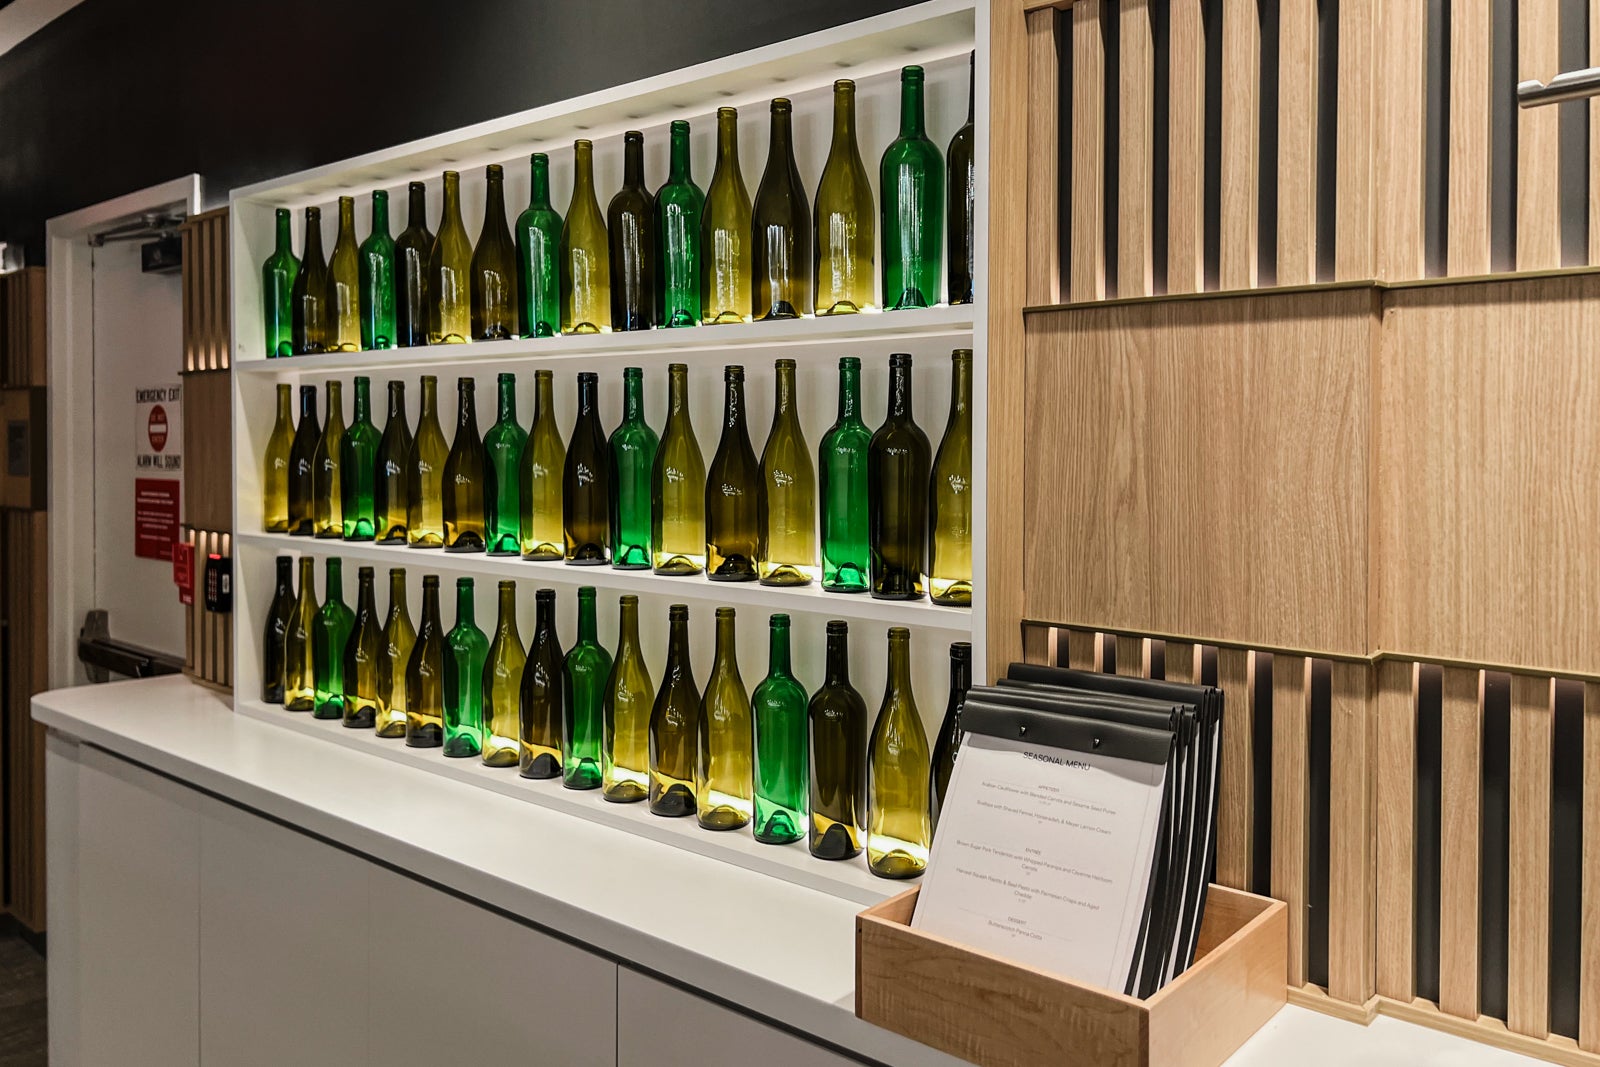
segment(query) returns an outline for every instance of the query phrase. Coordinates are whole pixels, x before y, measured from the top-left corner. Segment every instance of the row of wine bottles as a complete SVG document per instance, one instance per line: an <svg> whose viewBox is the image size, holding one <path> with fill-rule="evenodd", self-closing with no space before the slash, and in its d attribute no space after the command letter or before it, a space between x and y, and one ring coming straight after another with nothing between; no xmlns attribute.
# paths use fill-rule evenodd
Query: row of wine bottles
<svg viewBox="0 0 1600 1067"><path fill-rule="evenodd" d="M388 418L381 436L371 419L369 378L355 377L355 420L346 427L340 381L328 381L326 426L318 427L315 386L302 386L299 425L291 420L289 385L277 386L277 417L264 458L263 518L265 531L468 551L686 575L787 586L820 581L828 592L863 592L885 599L920 599L930 590L935 603L971 604L971 352L953 352L950 412L937 454L913 416L910 354L890 355L888 415L874 433L860 419L860 359L839 360L838 420L821 440L815 466L799 420L794 360L777 360L775 415L759 461L747 430L742 366L727 366L722 436L708 469L690 423L687 365L670 364L668 418L660 438L645 420L642 369L624 370L624 419L607 438L599 419L597 374L579 372L577 418L566 444L554 423L551 370L536 370L534 423L524 431L516 413L514 374L499 374L497 420L485 435L478 431L473 378L460 378L456 432L448 451L438 419L436 378L424 375L418 431L412 436L405 410L404 383L390 381Z"/></svg>
<svg viewBox="0 0 1600 1067"><path fill-rule="evenodd" d="M323 258L320 208L307 207L302 258L292 254L289 211L276 212L276 248L262 266L266 352L275 356L536 336L718 324L866 311L877 308L875 257L880 252L882 305L894 310L938 303L943 220L948 213L948 302L973 300L974 135L970 90L968 120L948 145L948 192L945 160L925 132L922 68L903 68L900 134L881 156L877 235L871 186L856 143L854 82L835 82L832 146L813 202L809 202L794 158L790 101L772 100L769 158L753 204L739 169L736 108L719 108L717 165L705 193L691 176L688 122L671 123L671 174L652 196L645 185L642 133L624 134L624 183L603 215L595 192L591 141L574 142L575 187L564 218L550 204L549 159L543 152L531 156L532 192L529 207L508 227L501 165L486 167L487 203L476 244L469 239L461 216L459 174L444 171L442 216L437 234L428 230L425 186L410 182L408 224L397 240L390 236L386 191L372 192L372 233L357 245L352 197L340 197L338 234L330 257Z"/></svg>
<svg viewBox="0 0 1600 1067"><path fill-rule="evenodd" d="M360 567L355 612L343 602L340 558L327 559L323 602L317 605L312 557L302 556L296 593L291 557L281 555L264 637L263 700L421 747L442 747L445 757L473 758L538 779L561 778L567 789L599 789L610 802L647 801L659 816L695 816L707 830L733 830L752 823L755 840L778 845L806 838L814 856L835 860L855 857L865 847L872 873L889 878L913 877L925 868L937 808L955 755L961 701L970 683L970 644L952 644L952 694L933 757L912 691L909 630L889 628L887 685L869 740L865 702L849 681L847 623L828 621L825 679L810 697L791 669L789 616L771 615L769 674L748 692L737 663L734 608L717 608L715 660L703 691L696 683L690 658L689 611L683 604L669 607L669 649L658 688L640 647L637 596L621 595L615 656L598 642L595 588L579 589L577 643L563 652L555 629L556 591L537 589L535 634L525 649L518 630L515 581L498 582L498 617L491 638L475 625L474 579L458 578L455 626L443 630L437 575L426 575L420 628L410 622L404 569L391 569L387 619L376 608L373 567Z"/></svg>

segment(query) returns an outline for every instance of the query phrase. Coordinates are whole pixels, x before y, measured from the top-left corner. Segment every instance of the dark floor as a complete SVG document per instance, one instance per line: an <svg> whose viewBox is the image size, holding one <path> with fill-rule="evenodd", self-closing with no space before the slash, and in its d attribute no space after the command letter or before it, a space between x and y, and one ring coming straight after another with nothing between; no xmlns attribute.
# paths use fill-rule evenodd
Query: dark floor
<svg viewBox="0 0 1600 1067"><path fill-rule="evenodd" d="M13 935L0 935L0 1067L45 1067L47 1060L46 970L44 958L22 938Z"/></svg>

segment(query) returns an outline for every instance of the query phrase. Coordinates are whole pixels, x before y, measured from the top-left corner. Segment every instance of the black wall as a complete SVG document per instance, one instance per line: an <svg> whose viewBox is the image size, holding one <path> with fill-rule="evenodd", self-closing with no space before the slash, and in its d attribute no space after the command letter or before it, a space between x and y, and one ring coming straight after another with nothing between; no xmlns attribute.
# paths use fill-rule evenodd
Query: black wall
<svg viewBox="0 0 1600 1067"><path fill-rule="evenodd" d="M28 263L42 263L45 219L194 171L205 177L207 203L218 203L235 187L768 44L908 5L908 0L378 0L87 0L0 58L0 239L24 243Z"/></svg>

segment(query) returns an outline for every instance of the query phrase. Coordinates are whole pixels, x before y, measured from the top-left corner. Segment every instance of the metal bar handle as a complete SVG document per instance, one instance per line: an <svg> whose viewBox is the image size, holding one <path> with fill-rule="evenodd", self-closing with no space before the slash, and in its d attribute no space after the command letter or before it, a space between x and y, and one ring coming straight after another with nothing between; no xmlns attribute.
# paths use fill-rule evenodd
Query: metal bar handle
<svg viewBox="0 0 1600 1067"><path fill-rule="evenodd" d="M1524 109L1586 98L1600 94L1600 66L1558 74L1547 83L1531 80L1520 82L1517 87L1517 100L1519 107Z"/></svg>

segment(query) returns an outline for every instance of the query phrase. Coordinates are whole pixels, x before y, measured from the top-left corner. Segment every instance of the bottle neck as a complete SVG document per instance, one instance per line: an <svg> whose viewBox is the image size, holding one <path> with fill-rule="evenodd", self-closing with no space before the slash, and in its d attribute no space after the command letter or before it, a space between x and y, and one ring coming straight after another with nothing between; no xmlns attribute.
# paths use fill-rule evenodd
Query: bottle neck
<svg viewBox="0 0 1600 1067"><path fill-rule="evenodd" d="M771 112L769 151L769 167L773 160L787 161L792 158L791 135L792 126L791 113L788 109L776 109Z"/></svg>
<svg viewBox="0 0 1600 1067"><path fill-rule="evenodd" d="M644 170L642 138L628 138L625 143L624 164L624 185L640 189L644 188Z"/></svg>
<svg viewBox="0 0 1600 1067"><path fill-rule="evenodd" d="M770 631L769 673L776 675L791 675L791 651L789 629L787 625L772 625Z"/></svg>
<svg viewBox="0 0 1600 1067"><path fill-rule="evenodd" d="M388 418L392 419L399 418L404 419L404 384L399 382L390 382L388 388Z"/></svg>
<svg viewBox="0 0 1600 1067"><path fill-rule="evenodd" d="M342 388L341 383L334 381L327 384L327 403L326 424L331 425L337 420L342 421Z"/></svg>
<svg viewBox="0 0 1600 1067"><path fill-rule="evenodd" d="M971 664L970 655L953 655L951 659L950 692L950 699L953 704L961 699L971 686Z"/></svg>
<svg viewBox="0 0 1600 1067"><path fill-rule="evenodd" d="M855 143L855 95L853 87L836 87L834 96L833 137L836 144L842 146Z"/></svg>
<svg viewBox="0 0 1600 1067"><path fill-rule="evenodd" d="M293 573L292 560L288 557L279 557L276 564L278 590L281 592L292 588Z"/></svg>
<svg viewBox="0 0 1600 1067"><path fill-rule="evenodd" d="M508 634L516 632L516 607L515 586L500 588L498 592L498 613L497 630Z"/></svg>
<svg viewBox="0 0 1600 1067"><path fill-rule="evenodd" d="M630 374L625 376L624 383L624 420L630 422L640 422L644 419L643 380L641 374Z"/></svg>
<svg viewBox="0 0 1600 1067"><path fill-rule="evenodd" d="M687 378L686 372L674 370L669 373L669 388L668 407L670 419L686 418L688 413Z"/></svg>
<svg viewBox="0 0 1600 1067"><path fill-rule="evenodd" d="M355 384L355 397L354 414L356 422L363 422L370 421L370 386L367 378L357 378Z"/></svg>
<svg viewBox="0 0 1600 1067"><path fill-rule="evenodd" d="M515 384L514 379L503 378L498 381L498 404L497 417L499 421L509 423L517 422L516 415Z"/></svg>
<svg viewBox="0 0 1600 1067"><path fill-rule="evenodd" d="M597 382L587 379L580 379L578 383L578 417L583 418L596 417L597 401Z"/></svg>
<svg viewBox="0 0 1600 1067"><path fill-rule="evenodd" d="M425 626L430 626L437 629L440 621L440 608L438 587L434 586L425 587L424 595L423 621Z"/></svg>
<svg viewBox="0 0 1600 1067"><path fill-rule="evenodd" d="M341 198L339 204L339 228L340 238L354 238L354 198Z"/></svg>
<svg viewBox="0 0 1600 1067"><path fill-rule="evenodd" d="M475 390L469 381L458 387L458 428L466 430L475 429L476 425L475 404Z"/></svg>
<svg viewBox="0 0 1600 1067"><path fill-rule="evenodd" d="M829 634L827 640L825 675L825 683L831 686L849 685L848 636L843 634Z"/></svg>
<svg viewBox="0 0 1600 1067"><path fill-rule="evenodd" d="M674 619L670 621L668 661L687 662L689 657L689 646L688 623L686 619Z"/></svg>
<svg viewBox="0 0 1600 1067"><path fill-rule="evenodd" d="M578 627L578 641L592 644L598 642L597 631L595 596L591 593L579 596Z"/></svg>
<svg viewBox="0 0 1600 1067"><path fill-rule="evenodd" d="M457 586L457 626L475 626L474 591L473 586Z"/></svg>
<svg viewBox="0 0 1600 1067"><path fill-rule="evenodd" d="M421 384L421 413L423 418L437 419L437 387L435 381L425 379Z"/></svg>
<svg viewBox="0 0 1600 1067"><path fill-rule="evenodd" d="M683 184L691 181L690 129L687 123L674 123L671 132L671 144L669 182Z"/></svg>
<svg viewBox="0 0 1600 1067"><path fill-rule="evenodd" d="M719 114L718 125L718 146L716 167L719 172L726 166L736 168L738 160L737 131L737 116Z"/></svg>
<svg viewBox="0 0 1600 1067"><path fill-rule="evenodd" d="M734 663L736 659L735 617L719 614L716 619L715 628L715 647L714 658L717 663L727 665Z"/></svg>
<svg viewBox="0 0 1600 1067"><path fill-rule="evenodd" d="M969 105L966 120L966 126L974 126L975 110L975 51L969 55Z"/></svg>
<svg viewBox="0 0 1600 1067"><path fill-rule="evenodd" d="M329 559L326 567L325 580L325 602L342 602L342 572L341 567L337 559Z"/></svg>
<svg viewBox="0 0 1600 1067"><path fill-rule="evenodd" d="M902 89L900 135L903 138L919 138L925 136L924 125L923 83L920 77L903 77Z"/></svg>
<svg viewBox="0 0 1600 1067"><path fill-rule="evenodd" d="M531 165L531 185L530 206L539 209L548 209L550 205L549 174L548 161L546 157L539 155L532 158Z"/></svg>
<svg viewBox="0 0 1600 1067"><path fill-rule="evenodd" d="M486 180L486 199L485 218L504 217L504 188L503 175L497 172L491 172Z"/></svg>
<svg viewBox="0 0 1600 1067"><path fill-rule="evenodd" d="M553 418L553 375L541 375L536 377L535 392L536 420Z"/></svg>
<svg viewBox="0 0 1600 1067"><path fill-rule="evenodd" d="M391 615L399 612L403 613L406 605L407 588L404 574L390 575L389 601Z"/></svg>
<svg viewBox="0 0 1600 1067"><path fill-rule="evenodd" d="M300 562L299 575L300 586L299 593L302 598L314 600L314 560L310 557L302 557Z"/></svg>
<svg viewBox="0 0 1600 1067"><path fill-rule="evenodd" d="M361 576L358 582L358 611L371 615L375 613L375 603L374 584L372 575L368 574Z"/></svg>
<svg viewBox="0 0 1600 1067"><path fill-rule="evenodd" d="M536 630L542 633L553 634L555 627L555 607L553 598L542 598L537 600L536 607Z"/></svg>
<svg viewBox="0 0 1600 1067"><path fill-rule="evenodd" d="M859 420L860 398L860 364L850 363L841 366L838 402L838 418L841 422Z"/></svg>
<svg viewBox="0 0 1600 1067"><path fill-rule="evenodd" d="M593 191L593 179L592 148L586 143L581 143L575 147L574 160L574 197L578 195L580 191L592 195Z"/></svg>
<svg viewBox="0 0 1600 1067"><path fill-rule="evenodd" d="M322 254L322 242L320 212L307 212L306 219L304 249L303 256L308 259L321 258Z"/></svg>
<svg viewBox="0 0 1600 1067"><path fill-rule="evenodd" d="M971 399L971 364L965 360L956 360L953 364L951 402L951 420L969 415Z"/></svg>
<svg viewBox="0 0 1600 1067"><path fill-rule="evenodd" d="M443 202L441 228L446 224L451 223L460 224L459 176L453 172L446 172L443 181Z"/></svg>
<svg viewBox="0 0 1600 1067"><path fill-rule="evenodd" d="M279 210L276 214L276 253L281 254L292 254L291 216L287 210Z"/></svg>
<svg viewBox="0 0 1600 1067"><path fill-rule="evenodd" d="M792 365L785 364L779 366L776 371L776 395L775 402L776 406L775 417L781 417L793 413L795 388L795 371Z"/></svg>
<svg viewBox="0 0 1600 1067"><path fill-rule="evenodd" d="M887 683L890 690L909 695L911 691L911 683L909 645L909 639L891 635L888 645L888 660Z"/></svg>
<svg viewBox="0 0 1600 1067"><path fill-rule="evenodd" d="M303 424L307 419L311 420L311 425L315 425L316 417L316 392L314 387L306 387L301 390L300 419Z"/></svg>
<svg viewBox="0 0 1600 1067"><path fill-rule="evenodd" d="M426 190L424 185L419 182L410 184L408 191L408 228L419 230L426 230Z"/></svg>
<svg viewBox="0 0 1600 1067"><path fill-rule="evenodd" d="M891 368L888 404L888 417L892 419L907 420L912 418L912 406L911 375L909 367L897 366Z"/></svg>
<svg viewBox="0 0 1600 1067"><path fill-rule="evenodd" d="M276 418L279 423L289 423L292 414L291 393L289 386L285 385L279 385L276 392Z"/></svg>
<svg viewBox="0 0 1600 1067"><path fill-rule="evenodd" d="M371 207L371 232L387 235L389 231L389 216L387 195L381 192L374 192Z"/></svg>
<svg viewBox="0 0 1600 1067"><path fill-rule="evenodd" d="M639 642L638 627L638 611L636 602L625 602L620 605L619 618L619 648L630 646L637 647Z"/></svg>
<svg viewBox="0 0 1600 1067"><path fill-rule="evenodd" d="M728 381L726 386L724 429L739 429L743 427L745 418L744 409L744 388L742 379Z"/></svg>

